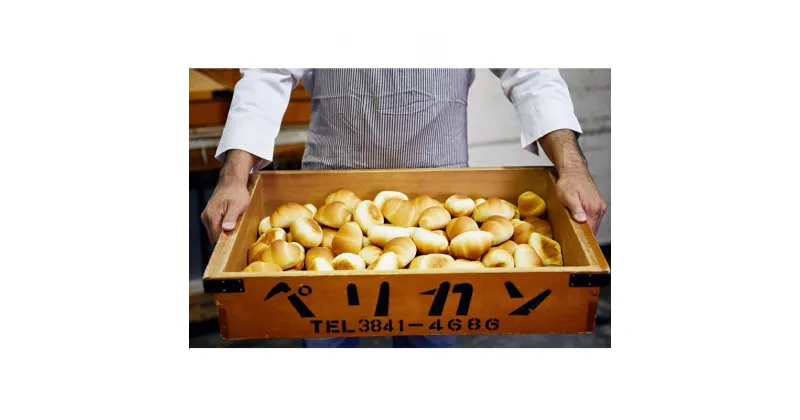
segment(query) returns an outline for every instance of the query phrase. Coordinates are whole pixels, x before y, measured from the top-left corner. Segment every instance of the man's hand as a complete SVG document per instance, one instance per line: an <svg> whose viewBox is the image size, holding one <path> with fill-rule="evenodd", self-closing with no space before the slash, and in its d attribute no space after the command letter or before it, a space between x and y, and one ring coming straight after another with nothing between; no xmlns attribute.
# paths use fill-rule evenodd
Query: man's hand
<svg viewBox="0 0 800 420"><path fill-rule="evenodd" d="M592 231L596 234L603 216L607 209L607 205L597 189L592 179L574 133L570 130L556 130L542 137L539 141L547 155L554 164L559 177L556 185L557 195L560 200L570 212L574 220L579 223L588 223Z"/></svg>
<svg viewBox="0 0 800 420"><path fill-rule="evenodd" d="M256 158L247 152L239 150L231 150L226 153L226 161L220 173L219 182L212 196L202 214L201 219L206 229L210 241L215 245L222 231L228 232L233 230L239 217L243 215L249 204L249 193L247 187L247 183L250 171L254 164Z"/></svg>
<svg viewBox="0 0 800 420"><path fill-rule="evenodd" d="M600 223L607 209L607 205L597 189L588 172L584 174L567 172L560 174L556 186L557 195L562 204L569 210L574 220L579 223L588 223L593 232L597 233Z"/></svg>

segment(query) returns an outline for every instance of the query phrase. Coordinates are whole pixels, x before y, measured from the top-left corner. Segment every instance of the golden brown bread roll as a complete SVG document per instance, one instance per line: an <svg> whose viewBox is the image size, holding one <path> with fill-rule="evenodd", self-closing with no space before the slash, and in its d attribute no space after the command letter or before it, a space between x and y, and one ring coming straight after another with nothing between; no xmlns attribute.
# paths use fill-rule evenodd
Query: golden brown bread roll
<svg viewBox="0 0 800 420"><path fill-rule="evenodd" d="M420 227L433 231L435 230L444 229L451 220L451 215L444 207L438 206L432 206L422 212L420 215L418 223Z"/></svg>
<svg viewBox="0 0 800 420"><path fill-rule="evenodd" d="M317 208L317 207L312 204L308 203L303 205L312 212L312 218L314 213L315 215L318 209Z"/></svg>
<svg viewBox="0 0 800 420"><path fill-rule="evenodd" d="M355 211L356 208L361 201L356 194L351 191L347 190L338 190L338 191L331 193L327 196L325 200L325 204L329 204L338 201L343 203L348 209L351 213Z"/></svg>
<svg viewBox="0 0 800 420"><path fill-rule="evenodd" d="M264 217L260 222L258 228L258 234L259 236L263 235L263 233L272 228L270 221L270 217Z"/></svg>
<svg viewBox="0 0 800 420"><path fill-rule="evenodd" d="M524 218L532 216L536 217L540 217L546 213L546 201L536 194L530 191L526 191L518 197L518 205L520 216Z"/></svg>
<svg viewBox="0 0 800 420"><path fill-rule="evenodd" d="M483 223L487 219L492 216L501 216L509 220L514 218L515 212L513 206L507 201L497 198L489 198L483 203L476 207L472 216L475 221L479 223Z"/></svg>
<svg viewBox="0 0 800 420"><path fill-rule="evenodd" d="M271 245L274 241L279 240L287 240L288 236L285 230L281 228L271 228L266 231L259 237L257 241L266 245Z"/></svg>
<svg viewBox="0 0 800 420"><path fill-rule="evenodd" d="M383 206L387 200L392 198L396 198L404 200L408 200L408 197L404 194L400 192L394 191L383 191L378 193L373 201L380 210L383 211Z"/></svg>
<svg viewBox="0 0 800 420"><path fill-rule="evenodd" d="M508 240L496 246L495 248L498 248L506 250L508 252L513 255L517 247L518 246L516 242L512 240Z"/></svg>
<svg viewBox="0 0 800 420"><path fill-rule="evenodd" d="M366 267L364 260L359 256L355 254L349 253L338 254L332 261L331 264L334 270L338 271L345 270L364 270Z"/></svg>
<svg viewBox="0 0 800 420"><path fill-rule="evenodd" d="M248 262L251 263L255 261L259 261L260 254L269 248L269 245L259 242L254 242L250 247L248 251Z"/></svg>
<svg viewBox="0 0 800 420"><path fill-rule="evenodd" d="M388 270L396 270L400 268L400 264L399 260L397 256L394 252L388 252L383 254L382 254L371 264L366 268L369 270L385 271Z"/></svg>
<svg viewBox="0 0 800 420"><path fill-rule="evenodd" d="M421 195L411 200L416 210L417 214L421 215L426 210L432 207L439 207L444 208L443 204L437 200L429 196L425 195Z"/></svg>
<svg viewBox="0 0 800 420"><path fill-rule="evenodd" d="M401 267L404 267L409 264L416 254L417 250L413 240L408 237L398 237L388 242L384 248L384 252L391 252L396 253Z"/></svg>
<svg viewBox="0 0 800 420"><path fill-rule="evenodd" d="M290 227L290 231L292 238L306 248L312 248L317 247L322 243L323 237L323 231L317 222L310 217L306 217L295 220Z"/></svg>
<svg viewBox="0 0 800 420"><path fill-rule="evenodd" d="M344 253L349 253L356 254L361 250L363 245L361 228L354 222L348 222L343 225L332 240L332 250L335 256Z"/></svg>
<svg viewBox="0 0 800 420"><path fill-rule="evenodd" d="M450 244L450 251L453 257L460 259L477 260L490 249L493 237L490 233L482 231L468 231L460 234L453 239Z"/></svg>
<svg viewBox="0 0 800 420"><path fill-rule="evenodd" d="M486 268L484 264L480 261L474 261L462 259L458 259L448 268L459 269L482 269Z"/></svg>
<svg viewBox="0 0 800 420"><path fill-rule="evenodd" d="M335 271L330 261L325 258L321 257L317 257L310 261L306 266L307 271Z"/></svg>
<svg viewBox="0 0 800 420"><path fill-rule="evenodd" d="M301 259L299 263L293 267L294 269L301 270L305 267L305 260L306 250L304 246L298 242L290 242L290 244L295 246L299 248L301 251Z"/></svg>
<svg viewBox="0 0 800 420"><path fill-rule="evenodd" d="M313 218L320 224L331 228L338 229L343 225L351 221L353 216L351 211L347 208L345 204L339 201L335 201L329 204L326 204L319 208Z"/></svg>
<svg viewBox="0 0 800 420"><path fill-rule="evenodd" d="M323 233L323 240L321 246L327 248L332 249L332 240L338 231L337 229L333 229L325 226L321 226Z"/></svg>
<svg viewBox="0 0 800 420"><path fill-rule="evenodd" d="M560 244L554 240L547 237L541 234L535 232L530 235L529 243L533 248L542 260L542 261L545 266L563 266L563 261Z"/></svg>
<svg viewBox="0 0 800 420"><path fill-rule="evenodd" d="M420 254L438 254L447 253L449 243L446 237L443 236L422 228L416 228L412 236L412 239L417 249Z"/></svg>
<svg viewBox="0 0 800 420"><path fill-rule="evenodd" d="M544 265L542 260L533 248L533 247L528 244L520 244L516 249L513 255L514 255L515 267L520 268L540 267Z"/></svg>
<svg viewBox="0 0 800 420"><path fill-rule="evenodd" d="M294 220L303 217L312 217L313 215L309 209L296 203L287 203L278 207L270 216L270 222L273 228L288 228Z"/></svg>
<svg viewBox="0 0 800 420"><path fill-rule="evenodd" d="M453 219L447 224L446 229L446 234L450 241L451 241L460 234L471 231L478 231L480 230L476 222L472 218L468 217L459 217Z"/></svg>
<svg viewBox="0 0 800 420"><path fill-rule="evenodd" d="M418 269L422 270L427 269L439 269L450 268L454 264L454 260L451 256L444 254L427 254L429 255L424 255L414 258L409 266L409 269Z"/></svg>
<svg viewBox="0 0 800 420"><path fill-rule="evenodd" d="M446 201L444 205L445 208L454 218L466 216L470 216L473 212L475 208L475 202L471 198L461 195L451 195Z"/></svg>
<svg viewBox="0 0 800 420"><path fill-rule="evenodd" d="M372 244L381 248L385 248L386 244L395 238L404 237L409 238L412 233L412 229L397 226L387 225L377 225L370 228L368 232L368 239Z"/></svg>
<svg viewBox="0 0 800 420"><path fill-rule="evenodd" d="M528 243L529 238L531 233L535 232L534 227L529 223L523 221L516 224L512 238L513 241L519 244Z"/></svg>
<svg viewBox="0 0 800 420"><path fill-rule="evenodd" d="M277 264L284 270L295 267L296 266L303 261L304 253L298 248L303 248L294 245L282 240L277 240L270 245L269 248L260 254L259 259L264 262L269 262Z"/></svg>
<svg viewBox="0 0 800 420"><path fill-rule="evenodd" d="M249 264L242 272L279 272L283 271L279 265L272 263L267 263L260 261L256 261Z"/></svg>
<svg viewBox="0 0 800 420"><path fill-rule="evenodd" d="M368 233L370 227L384 223L384 217L380 209L373 201L365 200L359 203L354 212L353 219L359 226L364 234Z"/></svg>
<svg viewBox="0 0 800 420"><path fill-rule="evenodd" d="M393 225L405 227L411 227L416 225L419 218L413 205L410 201L397 198L388 198L382 208L382 212L385 219L389 221Z"/></svg>
<svg viewBox="0 0 800 420"><path fill-rule="evenodd" d="M330 249L323 247L315 247L310 249L306 252L305 261L305 265L309 266L311 261L318 258L322 258L328 261L328 262L332 261L334 257L333 253Z"/></svg>
<svg viewBox="0 0 800 420"><path fill-rule="evenodd" d="M532 225L534 231L550 238L554 239L551 225L545 220L535 217L531 216L524 219L524 221Z"/></svg>
<svg viewBox="0 0 800 420"><path fill-rule="evenodd" d="M514 268L514 259L512 255L504 249L498 248L493 248L488 251L482 258L482 263L488 268Z"/></svg>
<svg viewBox="0 0 800 420"><path fill-rule="evenodd" d="M366 264L369 265L373 264L380 256L384 252L379 248L375 246L371 245L363 248L359 251L358 255L362 257Z"/></svg>
<svg viewBox="0 0 800 420"><path fill-rule="evenodd" d="M480 229L480 230L491 233L493 237L492 245L498 245L510 239L514 233L514 228L509 220L500 216L491 216L484 221Z"/></svg>

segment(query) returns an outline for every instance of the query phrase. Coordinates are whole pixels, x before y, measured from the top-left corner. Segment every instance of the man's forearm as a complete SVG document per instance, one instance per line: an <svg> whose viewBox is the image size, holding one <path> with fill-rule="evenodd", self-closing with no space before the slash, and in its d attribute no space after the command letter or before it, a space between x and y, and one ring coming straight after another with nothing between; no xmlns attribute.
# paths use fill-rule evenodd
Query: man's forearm
<svg viewBox="0 0 800 420"><path fill-rule="evenodd" d="M253 155L242 150L235 149L227 151L226 155L226 159L220 174L218 185L232 185L236 184L243 185L247 185L248 180L251 170L255 164L257 158Z"/></svg>
<svg viewBox="0 0 800 420"><path fill-rule="evenodd" d="M553 131L541 138L539 142L548 157L553 163L559 176L568 173L588 174L587 164L573 131L566 129Z"/></svg>

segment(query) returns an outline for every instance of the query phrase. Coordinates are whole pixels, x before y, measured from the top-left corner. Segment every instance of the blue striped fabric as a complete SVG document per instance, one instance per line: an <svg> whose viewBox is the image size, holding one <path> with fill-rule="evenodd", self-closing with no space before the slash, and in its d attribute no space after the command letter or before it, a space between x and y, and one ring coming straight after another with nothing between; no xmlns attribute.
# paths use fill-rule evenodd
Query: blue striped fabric
<svg viewBox="0 0 800 420"><path fill-rule="evenodd" d="M472 69L313 69L304 78L304 84L312 95L312 104L310 128L302 165L302 169L361 169L386 168L468 167L467 122L467 96L474 74Z"/></svg>

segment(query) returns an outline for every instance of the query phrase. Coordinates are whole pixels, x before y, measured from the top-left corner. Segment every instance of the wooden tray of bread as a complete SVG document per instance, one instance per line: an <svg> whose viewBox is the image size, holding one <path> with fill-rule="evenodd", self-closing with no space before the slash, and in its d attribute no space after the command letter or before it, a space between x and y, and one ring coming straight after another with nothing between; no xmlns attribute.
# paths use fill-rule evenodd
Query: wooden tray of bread
<svg viewBox="0 0 800 420"><path fill-rule="evenodd" d="M594 330L599 288L610 284L610 269L589 227L574 222L555 194L555 176L551 168L528 167L518 168L420 169L314 171L275 171L254 173L250 179L251 204L232 232L222 234L204 275L204 291L215 296L222 337L227 339L466 334L588 333Z"/></svg>

